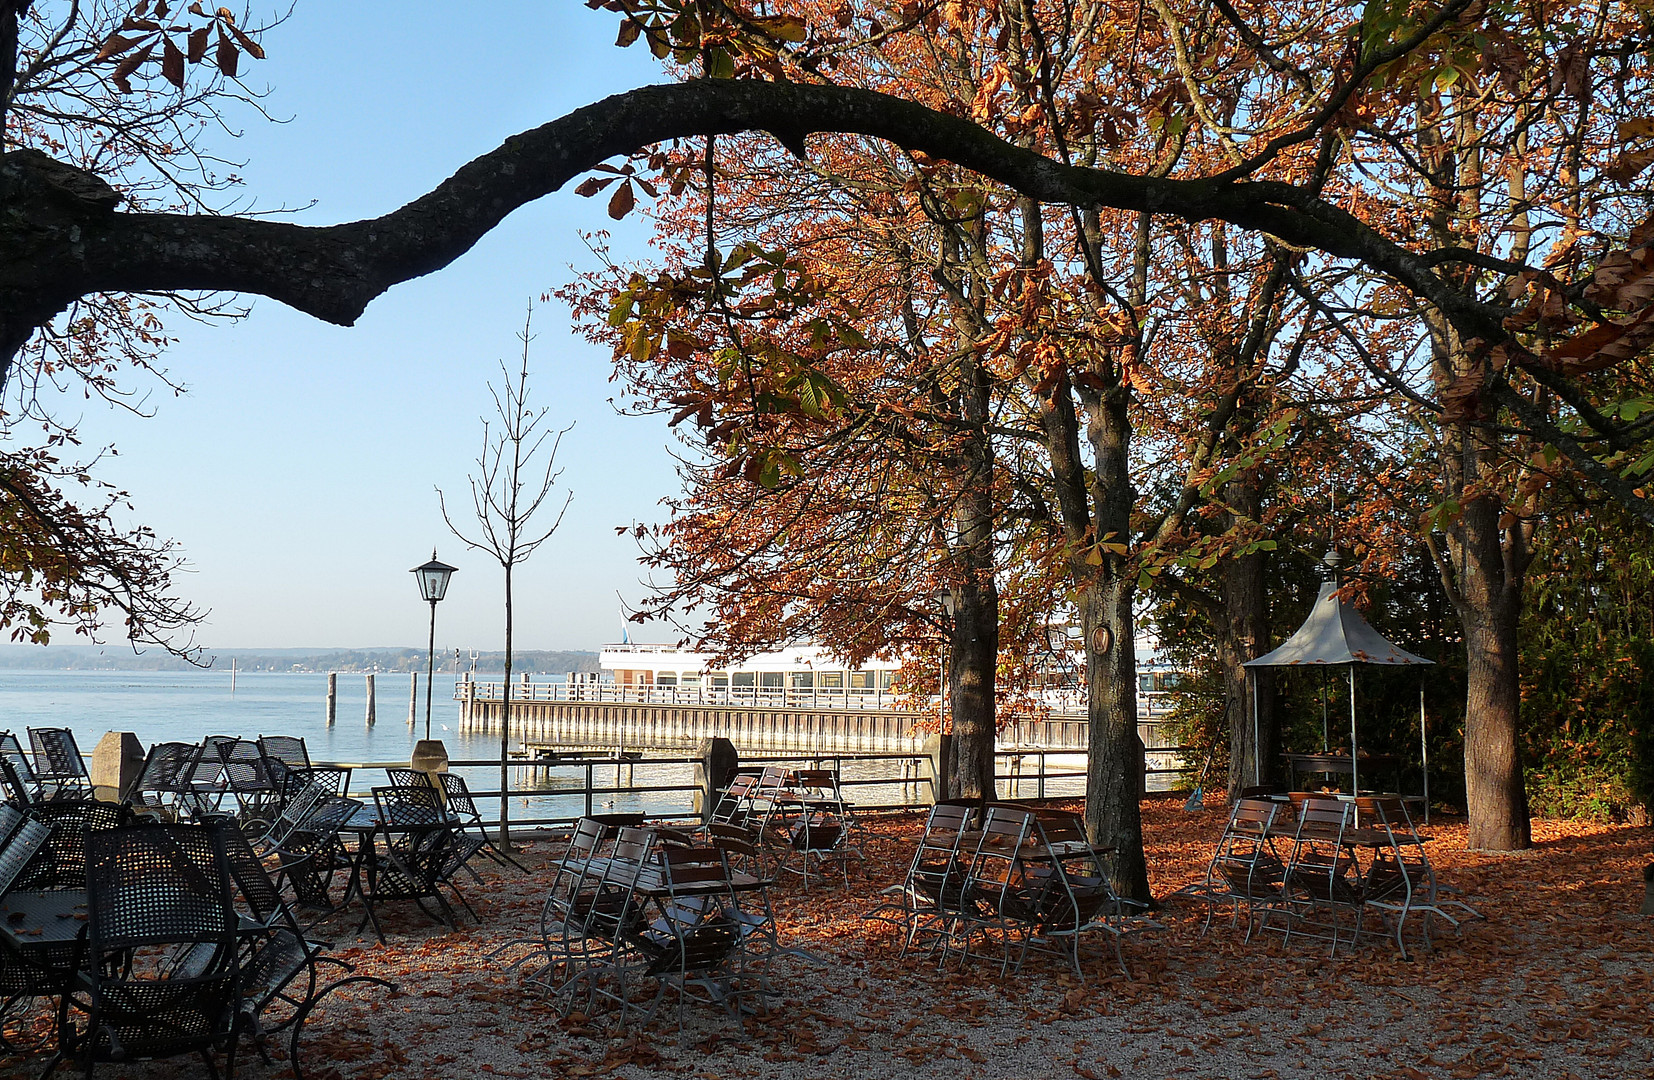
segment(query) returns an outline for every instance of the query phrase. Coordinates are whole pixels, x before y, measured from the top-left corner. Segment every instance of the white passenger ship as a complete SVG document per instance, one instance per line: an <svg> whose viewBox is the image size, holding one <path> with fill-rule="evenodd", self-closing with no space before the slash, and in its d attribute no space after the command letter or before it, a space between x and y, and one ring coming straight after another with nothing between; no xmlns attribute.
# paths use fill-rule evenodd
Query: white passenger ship
<svg viewBox="0 0 1654 1080"><path fill-rule="evenodd" d="M624 700L666 703L693 701L699 703L820 708L887 708L894 704L893 686L901 661L874 659L859 667L851 666L813 643L756 655L738 664L718 665L714 656L666 644L622 643L602 645L599 661L601 672L570 675L571 682L600 686ZM1178 686L1181 673L1146 649L1138 650L1139 712L1149 718L1166 710L1168 694ZM1084 716L1086 699L1078 677L1079 663L1053 670L1041 695L1053 715Z"/></svg>

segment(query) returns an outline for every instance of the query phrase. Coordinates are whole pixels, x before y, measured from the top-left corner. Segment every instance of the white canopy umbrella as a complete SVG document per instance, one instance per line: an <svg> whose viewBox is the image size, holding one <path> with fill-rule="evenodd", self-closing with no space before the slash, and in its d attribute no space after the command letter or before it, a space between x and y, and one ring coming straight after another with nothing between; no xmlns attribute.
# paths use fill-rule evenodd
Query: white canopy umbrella
<svg viewBox="0 0 1654 1080"><path fill-rule="evenodd" d="M1352 791L1359 791L1354 669L1357 664L1388 666L1430 665L1434 662L1395 646L1371 627L1354 606L1337 595L1339 557L1332 551L1324 558L1328 576L1321 586L1314 607L1299 629L1278 648L1243 665L1249 669L1267 667L1346 667L1350 694L1350 715ZM1256 679L1251 680L1254 730L1255 783L1262 784L1258 713ZM1420 692L1421 755L1425 766L1424 793L1428 809L1428 781L1423 688Z"/></svg>

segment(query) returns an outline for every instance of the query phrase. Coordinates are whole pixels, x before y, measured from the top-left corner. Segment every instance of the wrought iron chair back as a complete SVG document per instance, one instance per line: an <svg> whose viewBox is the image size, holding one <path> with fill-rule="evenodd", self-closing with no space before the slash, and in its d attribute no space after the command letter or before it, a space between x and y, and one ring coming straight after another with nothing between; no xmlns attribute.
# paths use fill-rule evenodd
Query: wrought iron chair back
<svg viewBox="0 0 1654 1080"><path fill-rule="evenodd" d="M4 780L7 791L7 799L20 807L27 806L40 799L40 785L28 757L15 734L9 731L0 733L0 767L0 775Z"/></svg>
<svg viewBox="0 0 1654 1080"><path fill-rule="evenodd" d="M95 1062L200 1053L211 1068L211 1051L222 1049L232 1071L238 1033L239 976L235 914L219 831L205 826L150 824L93 833L88 839L88 929L82 940L86 954L75 984L60 999L57 1028L59 1052L47 1074L66 1058L90 1071ZM71 1013L85 1017L82 1023L71 1021Z"/></svg>
<svg viewBox="0 0 1654 1080"><path fill-rule="evenodd" d="M41 784L50 786L61 796L78 796L90 793L90 783L85 764L72 731L66 728L29 728L28 732L34 756L35 775Z"/></svg>
<svg viewBox="0 0 1654 1080"><path fill-rule="evenodd" d="M88 846L92 837L128 824L132 817L130 809L121 804L90 800L55 800L34 805L29 811L31 817L50 827L51 835L20 876L16 888L33 890L80 890L88 887Z"/></svg>
<svg viewBox="0 0 1654 1080"><path fill-rule="evenodd" d="M264 756L278 760L289 766L296 768L309 768L312 764L304 738L291 736L267 736L261 735L257 740L260 751Z"/></svg>

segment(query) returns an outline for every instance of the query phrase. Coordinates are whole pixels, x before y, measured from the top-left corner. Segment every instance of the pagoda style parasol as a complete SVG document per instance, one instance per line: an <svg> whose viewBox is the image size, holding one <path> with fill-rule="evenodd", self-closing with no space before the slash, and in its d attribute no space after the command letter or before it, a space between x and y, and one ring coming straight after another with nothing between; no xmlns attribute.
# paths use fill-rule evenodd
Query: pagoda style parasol
<svg viewBox="0 0 1654 1080"><path fill-rule="evenodd" d="M1350 691L1350 715L1352 791L1359 792L1354 670L1356 665L1401 666L1431 665L1435 662L1395 646L1371 627L1353 605L1338 596L1339 584L1337 574L1341 561L1336 551L1329 551L1323 560L1325 578L1311 612L1297 631L1275 650L1243 664L1248 669L1267 667L1345 667ZM1255 783L1262 783L1256 681L1252 679L1252 695L1254 732ZM1424 793L1428 808L1428 780L1423 693L1421 684L1420 701L1421 756L1425 766Z"/></svg>

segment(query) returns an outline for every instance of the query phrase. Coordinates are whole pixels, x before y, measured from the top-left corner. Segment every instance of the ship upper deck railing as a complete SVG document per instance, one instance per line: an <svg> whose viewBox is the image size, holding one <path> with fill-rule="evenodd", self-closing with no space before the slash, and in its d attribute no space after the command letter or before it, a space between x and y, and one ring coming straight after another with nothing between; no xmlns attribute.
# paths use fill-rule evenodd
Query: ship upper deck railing
<svg viewBox="0 0 1654 1080"><path fill-rule="evenodd" d="M935 695L917 700L896 695L886 687L790 687L753 685L713 686L706 683L680 685L514 680L511 695L514 702L583 702L662 705L726 706L751 708L897 711L922 715L935 713L938 706ZM1052 690L1042 695L1037 710L1053 719L1083 719L1087 716L1084 696L1072 690ZM462 680L454 688L455 701L499 702L504 698L503 685L500 681ZM1138 691L1140 717L1155 717L1167 712L1169 694L1164 691Z"/></svg>

